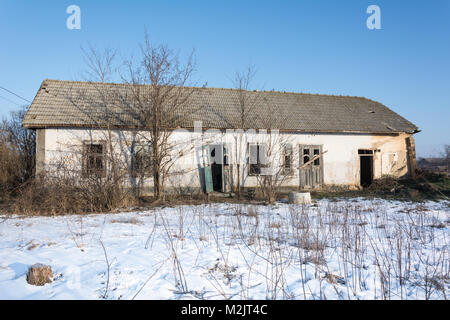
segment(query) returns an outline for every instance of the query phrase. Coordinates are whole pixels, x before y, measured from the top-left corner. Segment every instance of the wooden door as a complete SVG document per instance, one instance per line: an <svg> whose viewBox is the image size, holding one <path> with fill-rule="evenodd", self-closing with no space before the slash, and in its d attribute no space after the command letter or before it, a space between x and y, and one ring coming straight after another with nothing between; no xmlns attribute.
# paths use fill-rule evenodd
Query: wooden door
<svg viewBox="0 0 450 320"><path fill-rule="evenodd" d="M299 185L301 189L305 189L320 188L323 184L323 157L320 157L315 160L305 167L299 169ZM300 157L299 161L300 167L308 162L315 156L322 154L322 145L300 145L300 151L299 153Z"/></svg>

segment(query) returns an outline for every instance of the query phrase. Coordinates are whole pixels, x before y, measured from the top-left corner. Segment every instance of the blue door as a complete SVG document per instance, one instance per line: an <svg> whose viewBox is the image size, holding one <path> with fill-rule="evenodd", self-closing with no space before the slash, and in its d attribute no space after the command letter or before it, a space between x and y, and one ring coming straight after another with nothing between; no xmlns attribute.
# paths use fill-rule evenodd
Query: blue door
<svg viewBox="0 0 450 320"><path fill-rule="evenodd" d="M204 170L205 192L208 193L214 192L213 191L212 170L209 150L209 146L208 145L204 145L203 147L202 145L202 165Z"/></svg>

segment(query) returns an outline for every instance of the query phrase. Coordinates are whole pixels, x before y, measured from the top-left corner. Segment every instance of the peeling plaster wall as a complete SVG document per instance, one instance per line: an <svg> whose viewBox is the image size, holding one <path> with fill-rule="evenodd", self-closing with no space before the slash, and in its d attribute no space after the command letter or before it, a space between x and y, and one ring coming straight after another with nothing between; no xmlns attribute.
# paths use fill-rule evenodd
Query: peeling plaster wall
<svg viewBox="0 0 450 320"><path fill-rule="evenodd" d="M322 145L322 150L327 152L323 157L324 185L359 186L360 178L360 166L358 149L368 149L375 150L374 155L374 179L386 175L401 176L408 173L406 144L405 140L410 134L388 135L354 134L319 134L297 133L281 133L280 136L294 146L293 167L298 169L299 163L299 145ZM80 152L83 141L107 140L108 133L104 130L71 129L65 128L40 129L45 136L41 139L42 158L46 165L41 168L50 171L63 157L66 163L75 168L81 169L81 159ZM179 141L185 149L173 168L172 172L178 172L167 179L167 186L181 190L188 188L200 188L202 179L200 172L199 161L202 144L213 144L220 140L227 142L234 142L233 134L217 131L216 134L211 134L209 138L194 132L186 130L172 134L171 139ZM146 132L129 131L112 132L113 148L120 154L124 162L129 164L130 158L130 149L127 143L140 135L149 136ZM243 187L257 186L257 177L248 176L247 165L243 164L241 174ZM284 186L299 187L299 177L298 170L294 170L293 175L286 179ZM252 140L263 142L267 141L267 135L257 134ZM144 184L151 187L151 178L147 178ZM195 147L192 141L198 141ZM236 170L234 170L234 179L236 179ZM281 160L281 155L277 158Z"/></svg>
<svg viewBox="0 0 450 320"><path fill-rule="evenodd" d="M396 137L374 136L373 139L373 147L376 149L380 149L381 152L374 153L374 177L379 178L384 175L390 175L398 177L408 174L407 151L406 142L406 138L410 136L409 134L401 134Z"/></svg>

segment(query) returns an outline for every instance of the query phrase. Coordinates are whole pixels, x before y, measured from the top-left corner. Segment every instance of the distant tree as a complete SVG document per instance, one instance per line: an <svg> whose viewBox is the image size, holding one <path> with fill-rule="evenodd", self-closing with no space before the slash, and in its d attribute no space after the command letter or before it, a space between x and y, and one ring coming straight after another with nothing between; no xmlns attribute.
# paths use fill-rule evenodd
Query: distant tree
<svg viewBox="0 0 450 320"><path fill-rule="evenodd" d="M1 174L0 181L0 185L4 192L8 192L17 187L29 179L33 177L35 164L35 131L22 127L22 122L29 106L23 106L18 110L10 112L9 117L3 120L0 126L0 170Z"/></svg>
<svg viewBox="0 0 450 320"><path fill-rule="evenodd" d="M443 150L441 152L441 156L446 160L447 174L449 173L450 161L450 144L446 144L445 146L444 144Z"/></svg>

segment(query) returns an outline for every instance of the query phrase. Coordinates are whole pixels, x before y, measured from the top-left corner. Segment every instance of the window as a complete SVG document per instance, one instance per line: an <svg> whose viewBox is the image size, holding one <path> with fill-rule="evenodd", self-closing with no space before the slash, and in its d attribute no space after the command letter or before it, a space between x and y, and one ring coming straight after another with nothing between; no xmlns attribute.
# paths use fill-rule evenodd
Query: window
<svg viewBox="0 0 450 320"><path fill-rule="evenodd" d="M152 162L153 160L151 155L151 151L150 144L139 144L134 146L134 150L132 155L131 170L132 176L137 177L152 176Z"/></svg>
<svg viewBox="0 0 450 320"><path fill-rule="evenodd" d="M266 163L266 149L267 149L265 144L250 144L249 147L249 175L257 175L261 174L261 168L265 167Z"/></svg>
<svg viewBox="0 0 450 320"><path fill-rule="evenodd" d="M320 157L317 157L314 161L314 165L316 166L320 166ZM320 154L320 149L315 149L313 150L314 156L314 157Z"/></svg>
<svg viewBox="0 0 450 320"><path fill-rule="evenodd" d="M284 145L283 152L283 172L285 175L293 173L292 172L292 156L293 152L292 145L288 144L286 145Z"/></svg>
<svg viewBox="0 0 450 320"><path fill-rule="evenodd" d="M89 177L94 175L97 176L104 176L106 172L105 160L104 151L105 153L105 148L103 143L92 143L84 143L83 148L83 173L84 177Z"/></svg>
<svg viewBox="0 0 450 320"><path fill-rule="evenodd" d="M303 164L306 164L310 159L310 149L308 148L304 148L303 151Z"/></svg>

